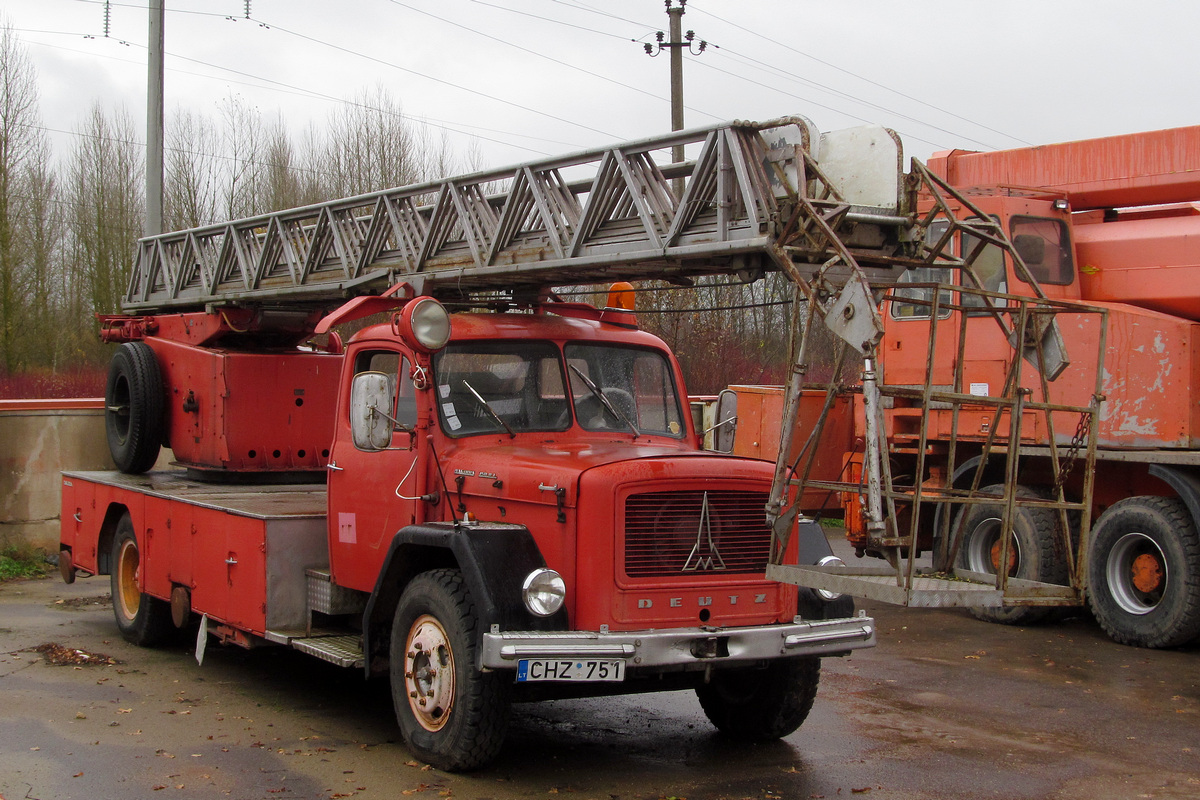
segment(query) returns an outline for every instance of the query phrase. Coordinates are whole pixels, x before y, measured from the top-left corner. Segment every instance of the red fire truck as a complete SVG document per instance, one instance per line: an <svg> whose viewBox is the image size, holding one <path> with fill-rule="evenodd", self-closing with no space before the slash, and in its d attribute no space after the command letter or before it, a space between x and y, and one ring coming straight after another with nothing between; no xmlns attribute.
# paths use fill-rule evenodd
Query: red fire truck
<svg viewBox="0 0 1200 800"><path fill-rule="evenodd" d="M109 444L120 471L64 473L60 567L68 583L78 574L111 576L116 623L128 641L150 646L199 621L198 657L210 637L242 646L282 645L389 680L403 738L416 755L445 770L476 768L498 754L513 700L693 688L711 722L730 736L762 740L787 735L804 721L816 693L820 658L874 645L874 621L854 614L850 599L766 578L767 562L829 563L833 556L818 524L792 515L770 524L764 514L776 476L768 463L702 451L678 364L661 340L640 330L632 311L563 301L549 287L655 277L681 282L716 273L744 275L829 261L830 240L805 249L795 239L803 208L847 206L828 190L810 202L811 186L831 186L849 143L817 134L802 117L762 123L732 123L142 240L121 315L103 318L103 337L116 344L106 396ZM850 232L836 240L891 272L902 180L894 173L878 205L859 197ZM699 148L693 162L659 165L653 157L679 144ZM892 148L882 171L896 173L898 142L881 128L871 135ZM163 444L171 448L174 469L152 471ZM818 142L831 154L815 178Z"/></svg>

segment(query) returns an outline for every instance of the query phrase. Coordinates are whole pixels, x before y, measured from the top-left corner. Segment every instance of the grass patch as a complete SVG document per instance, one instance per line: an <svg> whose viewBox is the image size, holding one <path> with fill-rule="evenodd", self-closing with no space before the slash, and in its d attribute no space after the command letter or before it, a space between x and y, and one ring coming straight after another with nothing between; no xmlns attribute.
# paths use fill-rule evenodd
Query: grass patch
<svg viewBox="0 0 1200 800"><path fill-rule="evenodd" d="M51 565L46 563L44 554L36 548L26 546L12 545L0 549L0 582L20 579L37 578L45 577L52 569Z"/></svg>

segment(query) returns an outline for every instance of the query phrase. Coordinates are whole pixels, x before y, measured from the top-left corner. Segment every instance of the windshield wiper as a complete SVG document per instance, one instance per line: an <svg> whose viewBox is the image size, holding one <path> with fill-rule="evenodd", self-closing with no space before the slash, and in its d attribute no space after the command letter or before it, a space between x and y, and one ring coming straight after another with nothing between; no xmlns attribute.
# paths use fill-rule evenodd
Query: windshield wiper
<svg viewBox="0 0 1200 800"><path fill-rule="evenodd" d="M509 425L494 411L483 397L463 378L462 383L471 393L487 413L501 426L506 430L511 438L515 438L515 433Z"/></svg>
<svg viewBox="0 0 1200 800"><path fill-rule="evenodd" d="M604 394L602 390L591 380L574 364L568 365L582 380L590 391L597 397L604 407L612 414L614 418L622 422L630 428L634 434L634 438L640 437L640 432L634 423L624 414L619 411Z"/></svg>

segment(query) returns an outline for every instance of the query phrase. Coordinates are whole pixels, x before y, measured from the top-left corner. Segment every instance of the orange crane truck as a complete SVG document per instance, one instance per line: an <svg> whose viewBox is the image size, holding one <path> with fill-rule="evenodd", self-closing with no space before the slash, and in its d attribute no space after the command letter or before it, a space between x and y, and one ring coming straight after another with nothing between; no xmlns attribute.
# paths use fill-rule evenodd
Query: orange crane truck
<svg viewBox="0 0 1200 800"><path fill-rule="evenodd" d="M1118 642L1147 647L1183 646L1200 633L1200 247L1200 126L993 152L948 151L933 156L927 167L955 191L917 201L921 210L947 202L956 215L992 222L1013 244L1007 253L991 234L934 222L922 234L945 244L945 263L907 271L883 301L883 333L877 352L883 410L881 435L893 484L895 524L886 531L870 530L859 494L845 494L847 537L863 553L887 557L905 573L904 560L933 550L934 574L958 571L960 577L999 575L1010 596L999 606L976 606L975 614L995 622L1020 623L1042 618L1052 606L1088 604L1105 632ZM1058 331L1032 348L1049 369L1038 373L1013 356L1013 336L994 320L1032 319L1053 305ZM824 435L826 448L860 449L869 436L859 396L841 398L842 422ZM860 456L852 455L849 465L825 463L818 478L858 479ZM845 569L814 584L870 595ZM954 269L951 256L973 259L972 273ZM857 407L857 423L849 434L844 423Z"/></svg>

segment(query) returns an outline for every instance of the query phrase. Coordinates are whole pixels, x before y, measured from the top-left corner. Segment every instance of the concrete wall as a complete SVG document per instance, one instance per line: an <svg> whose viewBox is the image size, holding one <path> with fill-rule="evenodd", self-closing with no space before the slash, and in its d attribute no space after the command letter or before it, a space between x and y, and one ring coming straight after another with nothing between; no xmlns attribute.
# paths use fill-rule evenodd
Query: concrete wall
<svg viewBox="0 0 1200 800"><path fill-rule="evenodd" d="M59 536L60 491L59 471L66 469L115 469L106 442L102 400L0 400L0 547L25 542L53 553L57 552Z"/></svg>

